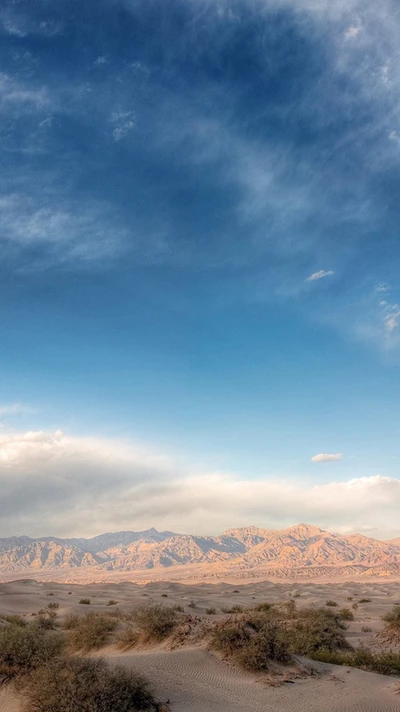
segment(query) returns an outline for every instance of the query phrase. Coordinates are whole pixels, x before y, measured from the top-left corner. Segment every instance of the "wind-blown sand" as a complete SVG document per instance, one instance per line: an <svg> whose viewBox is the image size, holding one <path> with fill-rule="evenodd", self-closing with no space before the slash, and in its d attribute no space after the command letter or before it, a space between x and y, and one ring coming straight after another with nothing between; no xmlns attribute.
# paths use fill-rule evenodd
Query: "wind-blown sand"
<svg viewBox="0 0 400 712"><path fill-rule="evenodd" d="M382 676L353 669L315 663L311 664L320 674L297 679L279 686L271 686L263 675L256 676L243 672L231 664L220 660L202 647L187 647L171 651L160 649L123 653L110 646L99 652L111 662L118 662L131 667L148 677L161 700L169 699L172 712L300 712L400 712L400 696L395 693L400 682L395 678ZM51 601L58 602L60 619L70 611L83 612L105 610L109 599L117 600L119 609L128 610L147 601L182 605L189 612L214 620L222 616L221 609L237 604L248 606L264 601L275 602L294 599L299 607L314 603L321 605L330 599L335 600L340 608L349 607L358 602L354 621L350 622L347 635L353 646L361 642L377 649L380 645L375 636L384 627L380 617L400 600L400 584L393 582L378 583L280 584L261 582L235 586L226 583L193 585L161 582L141 586L132 583L75 585L21 580L0 585L0 614L18 613L28 618ZM11 687L0 688L0 712L20 712L21 704ZM217 616L206 616L205 608L217 608ZM92 600L90 606L79 604L79 599L88 597ZM370 598L371 602L359 603L360 598ZM372 631L362 632L361 627L369 627ZM188 607L191 602L195 603L196 609Z"/></svg>

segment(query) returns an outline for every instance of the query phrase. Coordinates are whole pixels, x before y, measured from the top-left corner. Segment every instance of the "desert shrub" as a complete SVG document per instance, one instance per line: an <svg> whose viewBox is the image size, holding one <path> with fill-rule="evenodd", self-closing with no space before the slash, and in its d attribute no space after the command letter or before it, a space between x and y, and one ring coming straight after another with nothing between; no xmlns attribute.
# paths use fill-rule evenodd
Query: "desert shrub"
<svg viewBox="0 0 400 712"><path fill-rule="evenodd" d="M272 606L272 604L264 602L263 603L257 604L253 609L259 612L266 612L271 610Z"/></svg>
<svg viewBox="0 0 400 712"><path fill-rule="evenodd" d="M48 609L51 610L57 610L59 607L59 603L57 602L50 602L47 606Z"/></svg>
<svg viewBox="0 0 400 712"><path fill-rule="evenodd" d="M64 637L59 634L51 634L44 630L37 628L34 623L27 626L11 625L0 628L0 679L7 680L23 675L48 662L61 654L64 644Z"/></svg>
<svg viewBox="0 0 400 712"><path fill-rule="evenodd" d="M9 623L9 624L21 627L25 627L27 625L27 621L21 616L17 614L13 614L9 615L6 615L3 619Z"/></svg>
<svg viewBox="0 0 400 712"><path fill-rule="evenodd" d="M140 607L133 611L132 619L138 631L143 639L148 640L161 640L167 637L171 633L178 623L178 618L176 609L171 606L166 606L159 604L148 604Z"/></svg>
<svg viewBox="0 0 400 712"><path fill-rule="evenodd" d="M109 667L102 659L85 659L73 657L58 659L51 665L40 668L33 673L25 689L25 695L27 699L26 712L96 712L143 712L157 709L157 704L147 682L133 672L121 667Z"/></svg>
<svg viewBox="0 0 400 712"><path fill-rule="evenodd" d="M89 598L83 598L79 600L79 604L90 605L91 602Z"/></svg>
<svg viewBox="0 0 400 712"><path fill-rule="evenodd" d="M163 594L162 592L161 597L166 598L168 597L168 594L164 593Z"/></svg>
<svg viewBox="0 0 400 712"><path fill-rule="evenodd" d="M54 593L53 592L49 592L45 595L50 596L54 596Z"/></svg>
<svg viewBox="0 0 400 712"><path fill-rule="evenodd" d="M117 644L121 649L126 650L135 646L139 639L139 633L137 629L131 625L127 625L118 632L117 639Z"/></svg>
<svg viewBox="0 0 400 712"><path fill-rule="evenodd" d="M191 608L196 609L197 607L197 605L195 601L193 600L187 605Z"/></svg>
<svg viewBox="0 0 400 712"><path fill-rule="evenodd" d="M234 592L232 593L237 594L241 592L237 589L236 589L232 591Z"/></svg>
<svg viewBox="0 0 400 712"><path fill-rule="evenodd" d="M225 607L221 608L222 613L229 614L235 614L242 613L244 610L243 606L239 605L235 605L230 608Z"/></svg>
<svg viewBox="0 0 400 712"><path fill-rule="evenodd" d="M107 603L106 605L109 606L113 606L118 604L118 601L114 600L115 599L110 599Z"/></svg>
<svg viewBox="0 0 400 712"><path fill-rule="evenodd" d="M32 624L38 629L53 630L56 628L56 620L57 614L53 611L46 612L38 614L35 620Z"/></svg>
<svg viewBox="0 0 400 712"><path fill-rule="evenodd" d="M348 596L347 599L348 601L352 601L353 600L353 596Z"/></svg>
<svg viewBox="0 0 400 712"><path fill-rule="evenodd" d="M288 662L291 658L288 638L285 630L274 621L267 617L250 612L239 617L217 624L213 632L210 644L213 649L220 650L226 657L232 657L245 668L251 670L264 670L268 668L272 660L283 662Z"/></svg>
<svg viewBox="0 0 400 712"><path fill-rule="evenodd" d="M367 632L372 632L372 628L368 626L362 626L361 631L366 633Z"/></svg>
<svg viewBox="0 0 400 712"><path fill-rule="evenodd" d="M342 620L347 621L353 621L354 619L354 615L352 611L348 608L344 608L339 610L339 614Z"/></svg>
<svg viewBox="0 0 400 712"><path fill-rule="evenodd" d="M216 609L212 607L210 608L206 608L206 614L211 615L215 615L216 613Z"/></svg>
<svg viewBox="0 0 400 712"><path fill-rule="evenodd" d="M352 606L353 609L356 610L358 609L358 603L353 603Z"/></svg>
<svg viewBox="0 0 400 712"><path fill-rule="evenodd" d="M351 648L344 637L345 625L339 614L328 609L324 608L311 608L287 613L286 629L290 635L290 646L293 653L308 655L314 651L322 649L334 650Z"/></svg>
<svg viewBox="0 0 400 712"><path fill-rule="evenodd" d="M359 603L367 603L371 602L371 599L369 598L361 598L360 600L359 598Z"/></svg>
<svg viewBox="0 0 400 712"><path fill-rule="evenodd" d="M66 630L71 630L77 627L78 624L81 619L78 615L73 613L69 613L65 618L63 624L63 628Z"/></svg>
<svg viewBox="0 0 400 712"><path fill-rule="evenodd" d="M183 613L184 611L184 607L182 605L176 604L178 605L174 605L173 608L176 612L180 612Z"/></svg>
<svg viewBox="0 0 400 712"><path fill-rule="evenodd" d="M109 634L115 629L118 623L116 619L104 614L90 613L80 618L77 624L71 630L69 637L69 645L72 650L87 652L94 649L99 649L107 643Z"/></svg>
<svg viewBox="0 0 400 712"><path fill-rule="evenodd" d="M327 600L326 602L326 606L331 607L337 607L337 602L333 600Z"/></svg>
<svg viewBox="0 0 400 712"><path fill-rule="evenodd" d="M382 616L382 620L386 622L389 626L398 627L400 627L400 606L396 605L392 608L392 610Z"/></svg>
<svg viewBox="0 0 400 712"><path fill-rule="evenodd" d="M400 653L388 652L374 653L365 647L362 646L352 651L330 651L322 649L314 652L311 656L314 660L334 664L360 668L366 670L388 675L396 675L400 674Z"/></svg>

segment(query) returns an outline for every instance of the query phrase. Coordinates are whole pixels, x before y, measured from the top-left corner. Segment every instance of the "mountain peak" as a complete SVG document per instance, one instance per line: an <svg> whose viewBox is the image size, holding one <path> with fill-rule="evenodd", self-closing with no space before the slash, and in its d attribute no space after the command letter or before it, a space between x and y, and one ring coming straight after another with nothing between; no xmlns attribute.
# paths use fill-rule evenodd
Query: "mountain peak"
<svg viewBox="0 0 400 712"><path fill-rule="evenodd" d="M299 524L288 528L284 531L292 536L304 538L309 538L325 533L325 531L320 528L316 526L303 523L299 523Z"/></svg>

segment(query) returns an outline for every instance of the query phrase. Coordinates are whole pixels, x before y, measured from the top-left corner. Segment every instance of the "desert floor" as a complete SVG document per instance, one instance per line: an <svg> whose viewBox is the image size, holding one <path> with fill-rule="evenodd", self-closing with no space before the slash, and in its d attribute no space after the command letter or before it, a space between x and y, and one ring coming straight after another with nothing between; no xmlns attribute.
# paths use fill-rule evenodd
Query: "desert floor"
<svg viewBox="0 0 400 712"><path fill-rule="evenodd" d="M100 652L111 662L116 661L135 668L149 678L160 699L170 700L171 712L296 712L400 712L400 680L350 668L311 663L319 675L295 679L290 683L275 686L263 675L256 676L241 671L230 663L220 660L202 647L187 647L171 651L160 648L123 653L110 646ZM103 611L110 599L117 600L120 610L127 610L146 601L183 605L187 612L208 618L206 608L217 608L215 619L222 615L221 608L228 608L235 604L250 606L259 602L275 602L295 599L297 606L322 605L333 599L341 609L358 603L358 608L354 610L355 620L349 623L347 635L353 646L361 642L376 650L380 647L375 636L384 627L380 617L400 600L400 582L369 583L285 584L258 582L234 586L227 583L191 585L163 582L152 583L142 586L132 583L66 584L20 580L0 585L0 616L15 613L28 617L52 601L58 602L60 619L69 612ZM19 712L22 705L10 687L0 688L0 712ZM90 606L78 603L81 598L90 598ZM370 598L370 602L360 603L360 598Z"/></svg>

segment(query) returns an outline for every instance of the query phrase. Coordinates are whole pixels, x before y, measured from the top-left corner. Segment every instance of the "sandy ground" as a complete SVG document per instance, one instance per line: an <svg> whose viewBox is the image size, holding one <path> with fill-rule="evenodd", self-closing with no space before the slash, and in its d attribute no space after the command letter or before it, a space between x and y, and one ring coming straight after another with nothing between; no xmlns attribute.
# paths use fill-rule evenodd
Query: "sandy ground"
<svg viewBox="0 0 400 712"><path fill-rule="evenodd" d="M170 699L172 712L307 712L400 712L400 695L394 692L399 683L396 679L341 667L312 663L323 674L296 680L276 687L266 684L265 678L244 673L201 648L185 648L173 651L153 650L121 654L112 647L101 652L112 662L117 661L134 668L150 679L160 699ZM350 622L347 634L352 645L362 642L373 648L379 648L375 635L384 627L380 617L396 603L400 603L400 583L392 582L379 583L277 584L266 582L249 583L235 587L227 583L191 585L163 582L152 583L142 586L133 583L77 585L21 580L0 585L0 614L18 613L28 618L51 601L58 602L60 619L70 611L82 612L106 610L109 599L117 600L120 610L126 610L148 601L183 605L186 611L207 617L206 608L216 608L217 614L212 620L222 616L221 609L237 604L247 607L259 602L276 602L294 599L298 608L314 603L322 605L328 600L335 600L340 608L358 604L358 608L354 610L355 620ZM0 688L0 712L20 712L21 706L11 688ZM81 598L90 598L90 606L78 603ZM360 603L360 598L370 598L368 602Z"/></svg>

